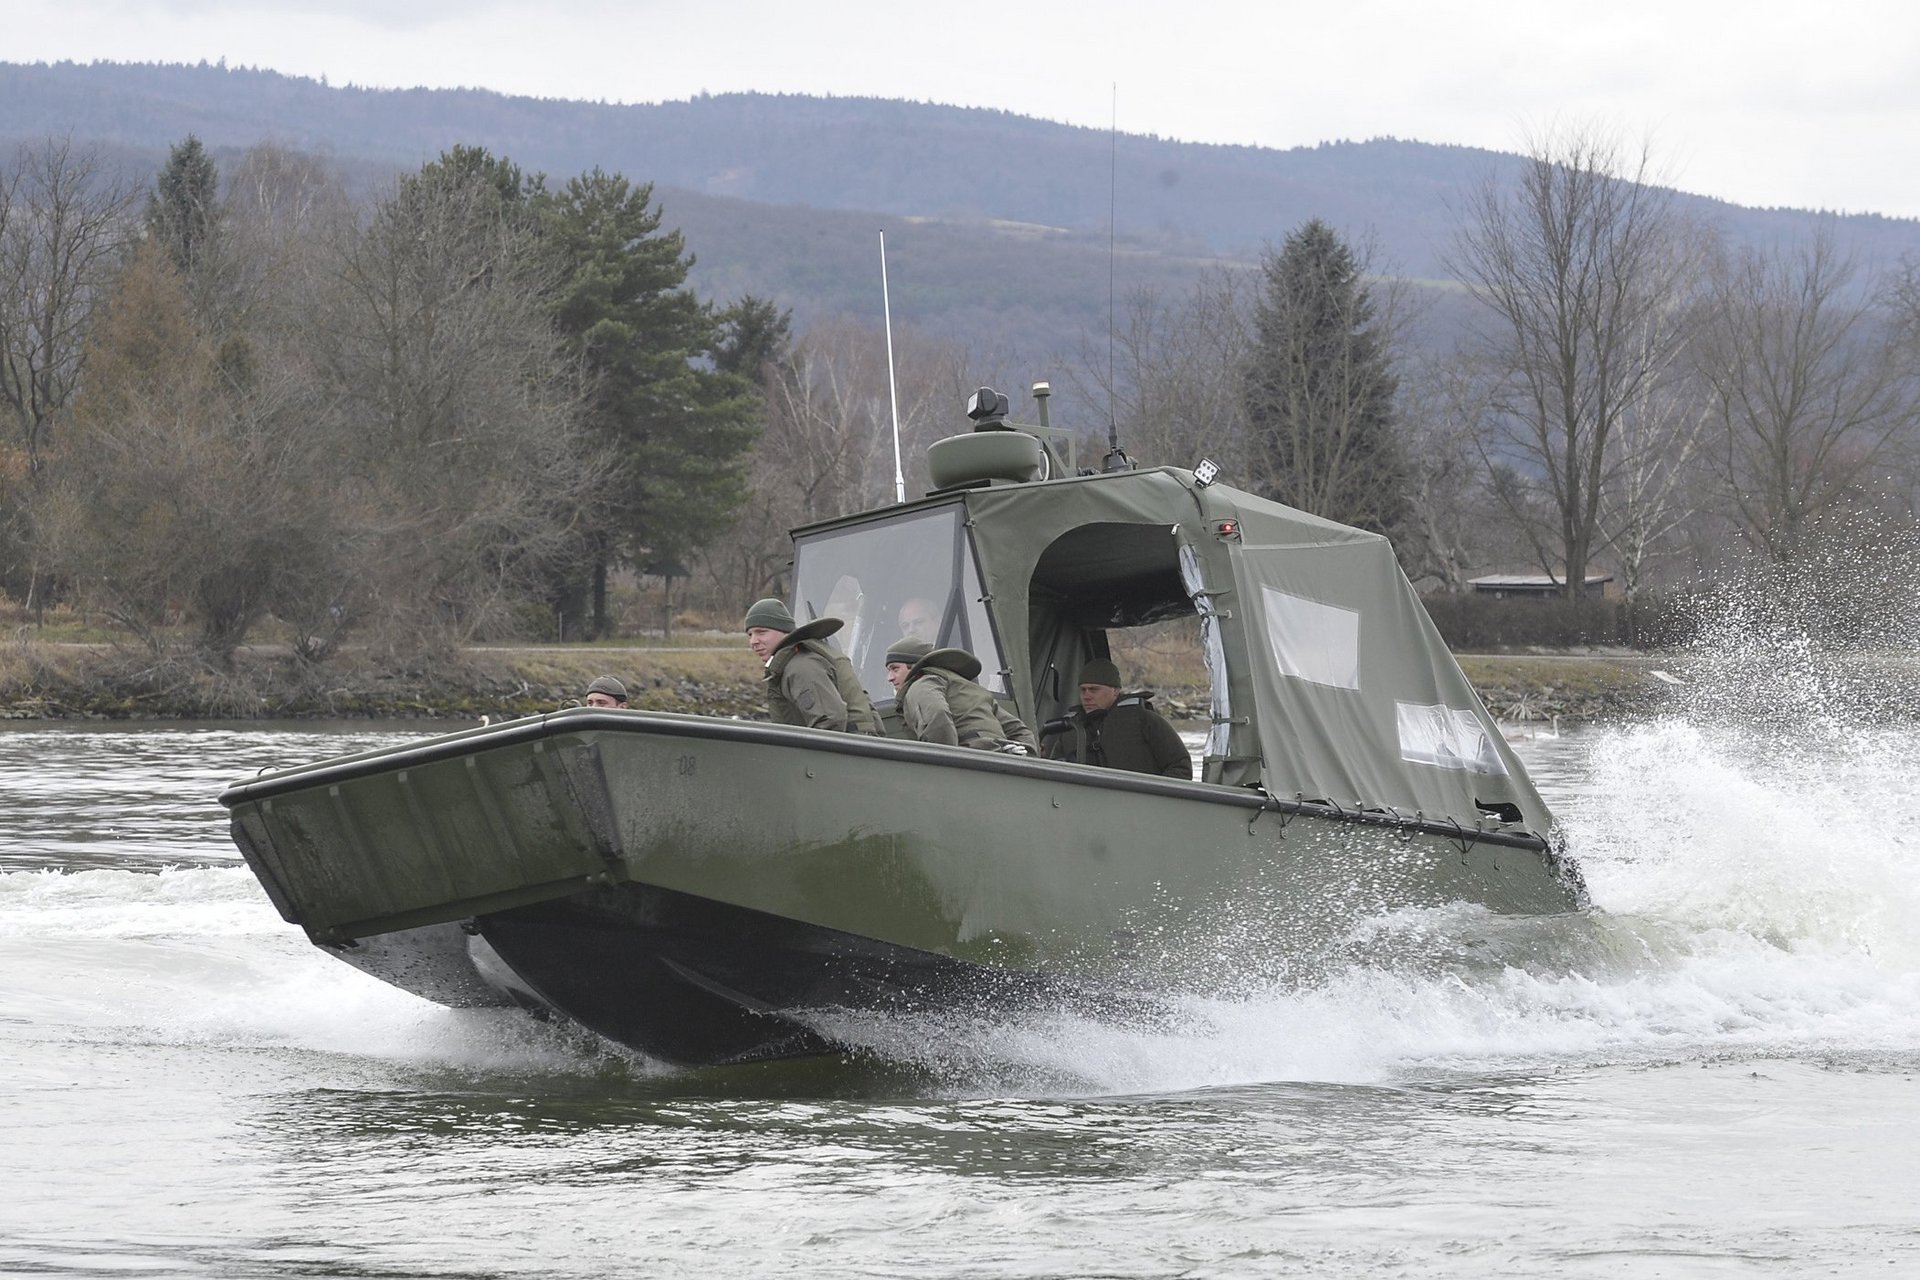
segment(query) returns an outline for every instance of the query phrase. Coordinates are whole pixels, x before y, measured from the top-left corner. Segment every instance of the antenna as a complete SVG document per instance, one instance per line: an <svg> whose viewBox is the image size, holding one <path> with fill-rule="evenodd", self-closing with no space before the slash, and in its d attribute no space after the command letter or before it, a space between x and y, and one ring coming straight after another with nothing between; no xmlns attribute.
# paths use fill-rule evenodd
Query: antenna
<svg viewBox="0 0 1920 1280"><path fill-rule="evenodd" d="M893 452L894 456L896 504L904 504L906 500L903 469L901 459L899 421L890 314L890 299L887 276L884 230L879 232L884 317L892 424Z"/></svg>
<svg viewBox="0 0 1920 1280"><path fill-rule="evenodd" d="M1110 146L1109 266L1109 380L1108 384L1109 416L1109 450L1117 449L1117 429L1115 405L1115 333L1116 329L1115 276L1115 224L1117 213L1117 81L1111 85Z"/></svg>
<svg viewBox="0 0 1920 1280"><path fill-rule="evenodd" d="M1115 360L1116 327L1115 248L1115 227L1117 215L1117 82L1113 82L1112 89L1110 136L1109 274L1109 378L1108 382L1109 418L1109 449L1103 461L1103 470L1111 472L1132 469L1133 463L1119 445L1117 430Z"/></svg>

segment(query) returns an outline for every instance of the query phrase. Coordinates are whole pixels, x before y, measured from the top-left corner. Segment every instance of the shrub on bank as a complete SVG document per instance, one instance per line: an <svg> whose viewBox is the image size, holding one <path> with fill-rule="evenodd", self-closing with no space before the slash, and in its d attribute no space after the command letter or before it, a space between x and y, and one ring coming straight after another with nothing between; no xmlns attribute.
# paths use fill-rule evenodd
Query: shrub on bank
<svg viewBox="0 0 1920 1280"><path fill-rule="evenodd" d="M1432 594L1422 598L1429 615L1450 649L1467 652L1495 652L1515 649L1621 647L1645 650L1670 648L1688 642L1695 630L1690 598L1666 592L1644 594L1632 601L1588 598L1502 599L1480 594Z"/></svg>

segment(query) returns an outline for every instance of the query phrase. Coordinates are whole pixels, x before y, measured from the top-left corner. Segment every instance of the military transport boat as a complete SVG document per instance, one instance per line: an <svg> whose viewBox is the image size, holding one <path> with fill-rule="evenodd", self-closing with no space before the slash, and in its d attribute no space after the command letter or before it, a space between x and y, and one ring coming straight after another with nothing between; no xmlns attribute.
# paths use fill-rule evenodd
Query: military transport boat
<svg viewBox="0 0 1920 1280"><path fill-rule="evenodd" d="M1187 781L899 740L641 710L567 709L259 776L225 790L235 840L280 913L330 953L408 991L452 1006L522 1003L674 1064L707 1064L838 1051L846 1015L1003 1009L1214 984L1243 957L1288 955L1381 911L1465 901L1506 913L1554 913L1583 904L1578 872L1557 846L1551 815L1434 629L1385 540L1218 484L1212 467L1135 469L1114 449L1106 471L1076 473L1049 429L1011 427L986 392L978 429L934 444L925 498L796 530L791 605L796 618L842 617L839 641L878 706L888 703L884 650L904 629L978 655L984 684L1036 726L1074 705L1077 672L1122 629L1186 617L1212 682L1198 774Z"/></svg>

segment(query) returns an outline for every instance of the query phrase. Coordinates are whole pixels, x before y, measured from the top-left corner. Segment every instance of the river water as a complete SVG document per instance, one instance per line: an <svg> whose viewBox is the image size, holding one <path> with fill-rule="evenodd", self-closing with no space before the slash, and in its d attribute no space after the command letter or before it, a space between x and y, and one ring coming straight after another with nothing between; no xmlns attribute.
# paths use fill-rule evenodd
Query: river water
<svg viewBox="0 0 1920 1280"><path fill-rule="evenodd" d="M1458 907L1376 920L1350 938L1351 962L1250 996L1195 1002L1193 1026L1158 1032L1049 1018L1021 1026L868 1027L879 1066L857 1076L797 1066L675 1075L502 1011L450 1011L421 1002L327 958L279 920L229 844L215 793L253 770L418 736L396 727L5 727L0 743L0 1274L42 1276L586 1277L693 1273L732 1276L1907 1276L1920 1271L1920 732L1811 718L1721 727L1684 718L1516 744L1570 831L1597 906L1581 916L1517 922Z"/></svg>

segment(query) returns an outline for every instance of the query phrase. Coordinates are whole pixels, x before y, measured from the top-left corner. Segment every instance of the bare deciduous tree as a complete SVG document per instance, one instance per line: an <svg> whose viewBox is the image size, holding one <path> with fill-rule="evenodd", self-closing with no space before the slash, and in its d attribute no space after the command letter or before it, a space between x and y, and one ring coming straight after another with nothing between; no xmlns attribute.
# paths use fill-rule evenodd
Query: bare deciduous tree
<svg viewBox="0 0 1920 1280"><path fill-rule="evenodd" d="M1506 467L1512 483L1497 486L1514 518L1527 529L1543 569L1562 577L1564 593L1577 595L1604 536L1605 493L1622 423L1671 361L1682 333L1668 322L1684 279L1673 272L1676 239L1686 235L1669 190L1657 186L1646 146L1630 151L1597 127L1554 132L1531 143L1516 183L1491 175L1470 195L1449 261L1484 311L1477 349L1494 379L1495 433L1487 445L1489 467ZM1546 501L1537 503L1525 492L1537 484Z"/></svg>
<svg viewBox="0 0 1920 1280"><path fill-rule="evenodd" d="M1095 407L1102 420L1111 403L1122 446L1146 464L1191 466L1204 456L1218 463L1230 482L1246 487L1256 484L1247 447L1242 377L1251 343L1252 277L1250 272L1221 269L1206 274L1188 295L1171 303L1142 288L1128 296L1124 321L1115 328L1111 364L1104 344L1086 343L1066 378L1084 404Z"/></svg>
<svg viewBox="0 0 1920 1280"><path fill-rule="evenodd" d="M254 308L247 332L221 335L156 244L138 250L92 345L74 420L74 449L65 451L41 511L51 549L77 586L159 649L180 620L198 625L197 648L221 666L269 612L292 628L297 652L316 661L355 628L409 654L512 629L540 599L547 579L578 545L569 523L605 475L580 430L581 384L541 306L547 265L528 227L501 218L498 197L454 184L404 183L364 219L312 228L316 252L291 258L300 305Z"/></svg>
<svg viewBox="0 0 1920 1280"><path fill-rule="evenodd" d="M891 421L884 335L842 316L815 323L800 337L770 388L771 414L758 464L769 489L786 493L782 503L798 523L844 514L882 500L892 481ZM926 388L911 383L901 408L903 435L908 434L926 410Z"/></svg>
<svg viewBox="0 0 1920 1280"><path fill-rule="evenodd" d="M314 260L324 244L338 241L337 228L353 219L352 205L338 177L318 157L262 143L246 151L226 173L223 234L212 248L218 255L206 272L223 286L206 312L213 332L221 337L289 326L308 305L313 287Z"/></svg>
<svg viewBox="0 0 1920 1280"><path fill-rule="evenodd" d="M1805 554L1810 529L1822 514L1849 497L1909 439L1920 417L1920 379L1895 319L1877 309L1874 283L1859 281L1856 267L1824 227L1799 246L1731 252L1716 263L1709 319L1699 345L1699 369L1712 388L1715 468L1737 527L1749 544L1773 562L1788 562ZM1894 286L1892 296L1911 309L1920 292L1911 276Z"/></svg>
<svg viewBox="0 0 1920 1280"><path fill-rule="evenodd" d="M848 316L819 319L794 341L786 359L769 376L766 391L768 417L753 461L751 512L703 555L707 578L724 607L776 590L792 551L785 532L793 526L845 514L892 500L894 467L885 334ZM923 454L931 440L962 430L967 358L957 347L904 330L895 330L895 349L903 462L910 496L925 488Z"/></svg>
<svg viewBox="0 0 1920 1280"><path fill-rule="evenodd" d="M581 431L582 387L541 307L551 269L527 226L505 216L498 195L483 184L406 181L374 210L364 226L343 229L302 324L289 338L313 363L317 403L327 411L307 429L333 432L340 497L361 513L367 552L362 574L368 610L400 645L462 640L506 630L562 559L578 552L568 514L588 508L606 470Z"/></svg>
<svg viewBox="0 0 1920 1280"><path fill-rule="evenodd" d="M1429 357L1408 362L1401 390L1401 415L1408 454L1407 513L1396 549L1409 578L1417 584L1432 583L1450 594L1467 591L1470 571L1484 553L1486 504L1490 496L1479 446L1491 414L1487 383L1458 361Z"/></svg>
<svg viewBox="0 0 1920 1280"><path fill-rule="evenodd" d="M49 558L77 592L159 652L169 647L170 626L181 619L197 624L197 648L223 666L257 621L282 603L329 589L314 572L332 565L354 513L340 507L333 492L329 442L303 428L306 408L284 378L255 371L244 387L221 375L215 348L197 327L185 284L154 243L143 244L117 287L90 344L87 383L74 405L70 441L37 504Z"/></svg>
<svg viewBox="0 0 1920 1280"><path fill-rule="evenodd" d="M1710 412L1696 382L1677 374L1647 385L1620 425L1616 460L1606 482L1608 545L1620 567L1622 596L1636 600L1645 589L1655 554L1696 512L1697 468Z"/></svg>
<svg viewBox="0 0 1920 1280"><path fill-rule="evenodd" d="M1647 309L1637 330L1637 360L1646 370L1626 402L1617 425L1613 463L1604 480L1606 542L1619 566L1623 597L1632 601L1642 594L1654 553L1695 513L1698 488L1695 471L1709 413L1703 384L1685 358L1704 315L1701 297L1707 265L1717 246L1716 239L1704 228L1678 219L1666 246L1665 272L1670 283L1665 302Z"/></svg>
<svg viewBox="0 0 1920 1280"><path fill-rule="evenodd" d="M120 265L122 252L134 231L129 212L137 193L133 185L108 176L97 153L74 145L70 139L52 139L17 149L10 168L0 175L0 399L14 420L14 437L30 474L41 467L55 417L66 407L79 383L89 323Z"/></svg>

